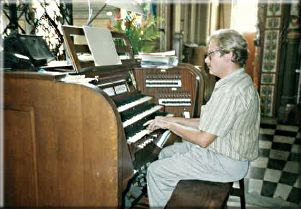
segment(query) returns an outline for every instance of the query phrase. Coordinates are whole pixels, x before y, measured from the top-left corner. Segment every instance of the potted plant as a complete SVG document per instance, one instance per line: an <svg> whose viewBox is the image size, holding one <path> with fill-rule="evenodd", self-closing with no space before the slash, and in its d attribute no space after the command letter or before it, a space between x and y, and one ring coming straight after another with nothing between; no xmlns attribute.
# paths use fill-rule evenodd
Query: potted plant
<svg viewBox="0 0 301 209"><path fill-rule="evenodd" d="M158 23L158 19L154 17L154 16L150 14L145 17L147 18L142 19L141 24L139 20L138 22L137 20L137 16L135 14L131 13L127 15L125 19L121 19L117 20L111 29L112 31L123 32L127 35L131 43L133 50L134 55L139 53L137 52L153 52L157 50L157 44L159 40L160 34L159 28L157 27Z"/></svg>

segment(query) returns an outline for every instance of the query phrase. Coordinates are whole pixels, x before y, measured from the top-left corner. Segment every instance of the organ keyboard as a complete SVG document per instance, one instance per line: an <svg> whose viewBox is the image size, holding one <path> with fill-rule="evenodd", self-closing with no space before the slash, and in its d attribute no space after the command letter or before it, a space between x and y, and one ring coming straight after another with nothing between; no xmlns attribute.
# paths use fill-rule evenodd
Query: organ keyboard
<svg viewBox="0 0 301 209"><path fill-rule="evenodd" d="M148 146L153 146L156 141L156 137L157 133L153 135L151 131L146 129L147 125L157 116L172 116L173 114L164 113L164 106L153 102L153 97L145 95L133 87L133 78L131 75L131 70L119 70L118 73L117 80L114 80L114 71L108 76L99 71L95 79L89 82L102 90L111 98L115 105L118 113L121 119L121 125L124 131L126 141L129 146L129 150L135 170L141 170L141 168L134 165L140 165L145 166L148 162L136 162L136 152L145 149ZM139 157L139 161L144 161L143 157ZM144 153L145 156L150 153ZM156 156L152 157L156 159Z"/></svg>

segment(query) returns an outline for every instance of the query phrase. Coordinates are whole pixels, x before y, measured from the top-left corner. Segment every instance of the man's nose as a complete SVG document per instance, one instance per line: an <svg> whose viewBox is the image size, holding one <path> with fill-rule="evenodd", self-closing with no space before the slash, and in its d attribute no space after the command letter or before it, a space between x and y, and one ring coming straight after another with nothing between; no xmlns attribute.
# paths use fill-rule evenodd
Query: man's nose
<svg viewBox="0 0 301 209"><path fill-rule="evenodd" d="M207 56L206 55L205 62L207 65L210 61L209 57Z"/></svg>

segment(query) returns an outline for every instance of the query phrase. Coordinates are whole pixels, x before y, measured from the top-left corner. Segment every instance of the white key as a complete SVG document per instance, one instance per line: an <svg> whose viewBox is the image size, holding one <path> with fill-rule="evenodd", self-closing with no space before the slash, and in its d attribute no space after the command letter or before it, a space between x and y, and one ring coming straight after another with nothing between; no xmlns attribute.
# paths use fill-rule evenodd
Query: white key
<svg viewBox="0 0 301 209"><path fill-rule="evenodd" d="M145 82L145 86L148 87L181 87L182 85L181 80L146 80Z"/></svg>
<svg viewBox="0 0 301 209"><path fill-rule="evenodd" d="M146 135L151 133L151 131L147 129L145 129L141 131L135 134L135 135L128 138L127 141L128 144L134 143L136 142Z"/></svg>
<svg viewBox="0 0 301 209"><path fill-rule="evenodd" d="M148 96L146 96L144 97L129 103L121 106L117 108L118 112L122 112L133 107L148 101L152 99L152 97Z"/></svg>
<svg viewBox="0 0 301 209"><path fill-rule="evenodd" d="M146 140L142 143L137 146L142 149L143 148L148 144L152 142L153 140L153 138L150 138Z"/></svg>
<svg viewBox="0 0 301 209"><path fill-rule="evenodd" d="M187 98L163 98L158 100L159 104L167 106L191 106L191 99Z"/></svg>
<svg viewBox="0 0 301 209"><path fill-rule="evenodd" d="M145 117L163 108L163 106L159 105L154 106L153 108L149 109L144 112L140 114L136 115L128 120L127 119L124 123L123 121L123 128L125 128L130 125L134 123L139 120L140 120Z"/></svg>

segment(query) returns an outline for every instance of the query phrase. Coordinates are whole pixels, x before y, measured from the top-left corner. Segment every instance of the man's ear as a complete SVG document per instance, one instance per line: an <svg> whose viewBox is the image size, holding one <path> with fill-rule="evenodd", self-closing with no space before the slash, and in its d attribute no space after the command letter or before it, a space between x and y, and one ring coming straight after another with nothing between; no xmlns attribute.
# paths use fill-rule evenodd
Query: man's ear
<svg viewBox="0 0 301 209"><path fill-rule="evenodd" d="M232 62L233 59L234 61L234 56L233 52L230 52L226 54L225 53L224 58L225 58L227 62Z"/></svg>

